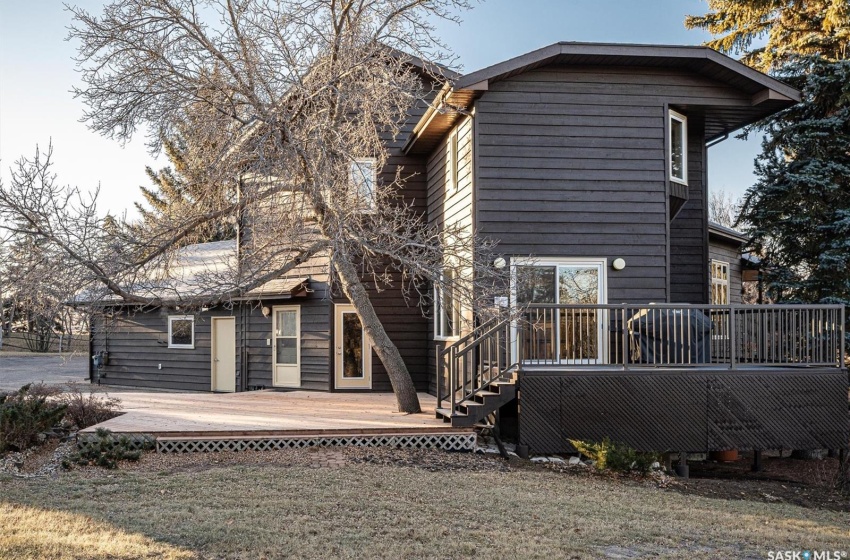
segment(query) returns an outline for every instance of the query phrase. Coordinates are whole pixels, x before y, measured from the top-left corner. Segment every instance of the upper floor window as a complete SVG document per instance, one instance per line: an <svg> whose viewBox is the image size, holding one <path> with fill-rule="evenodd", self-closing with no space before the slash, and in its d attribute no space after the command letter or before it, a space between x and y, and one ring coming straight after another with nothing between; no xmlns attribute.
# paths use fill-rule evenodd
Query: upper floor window
<svg viewBox="0 0 850 560"><path fill-rule="evenodd" d="M190 315L186 316L168 316L168 348L194 349L194 317Z"/></svg>
<svg viewBox="0 0 850 560"><path fill-rule="evenodd" d="M687 119L684 115L671 110L669 112L669 157L670 179L682 184L687 185Z"/></svg>
<svg viewBox="0 0 850 560"><path fill-rule="evenodd" d="M711 303L715 305L727 305L730 303L729 280L729 263L715 260L711 260Z"/></svg>
<svg viewBox="0 0 850 560"><path fill-rule="evenodd" d="M443 340L458 336L460 331L460 306L453 293L454 273L452 270L446 270L443 274L443 279L442 286L435 287L434 302L435 338Z"/></svg>
<svg viewBox="0 0 850 560"><path fill-rule="evenodd" d="M458 142L458 134L456 130L450 134L448 147L449 155L449 175L450 189L455 191L458 187L459 167Z"/></svg>
<svg viewBox="0 0 850 560"><path fill-rule="evenodd" d="M355 187L359 199L363 201L364 205L369 208L373 208L375 201L375 188L377 181L377 166L375 158L364 158L354 160L351 164L350 171L350 175L352 183Z"/></svg>

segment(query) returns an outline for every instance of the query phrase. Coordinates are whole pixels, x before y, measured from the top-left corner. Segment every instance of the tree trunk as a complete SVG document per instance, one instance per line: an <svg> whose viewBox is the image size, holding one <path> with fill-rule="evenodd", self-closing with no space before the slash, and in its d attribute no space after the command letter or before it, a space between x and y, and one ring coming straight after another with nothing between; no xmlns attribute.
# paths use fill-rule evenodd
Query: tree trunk
<svg viewBox="0 0 850 560"><path fill-rule="evenodd" d="M416 413L422 412L416 390L409 372L397 348L390 339L378 317L354 265L342 256L334 255L332 261L343 291L355 308L365 331L387 372L397 400L399 412Z"/></svg>

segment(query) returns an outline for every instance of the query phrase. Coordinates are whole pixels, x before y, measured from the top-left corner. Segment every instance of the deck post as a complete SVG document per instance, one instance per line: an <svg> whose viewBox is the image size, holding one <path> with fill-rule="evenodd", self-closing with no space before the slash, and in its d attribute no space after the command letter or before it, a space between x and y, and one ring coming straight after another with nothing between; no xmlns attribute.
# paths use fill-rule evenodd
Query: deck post
<svg viewBox="0 0 850 560"><path fill-rule="evenodd" d="M627 310L626 304L621 305L621 315L620 320L621 324L620 333L622 337L621 342L622 347L621 351L622 353L623 369L628 371L629 367L628 362L629 354L628 350L629 344L628 328L626 320Z"/></svg>
<svg viewBox="0 0 850 560"><path fill-rule="evenodd" d="M730 305L729 320L729 346L730 368L733 369L737 368L736 361L736 344L737 334L735 318L735 304Z"/></svg>
<svg viewBox="0 0 850 560"><path fill-rule="evenodd" d="M445 369L443 366L443 357L441 353L441 349L440 344L437 344L435 353L436 359L436 383L437 403L436 408L438 409L442 408L441 388L442 382L441 378Z"/></svg>
<svg viewBox="0 0 850 560"><path fill-rule="evenodd" d="M845 313L846 309L843 305L840 310L840 321L839 331L840 339L839 343L840 351L840 360L838 365L839 369L845 367L846 353L846 335L845 331L846 321Z"/></svg>
<svg viewBox="0 0 850 560"><path fill-rule="evenodd" d="M679 460L678 464L675 468L675 473L678 477L687 479L689 476L689 467L687 463L687 452L683 451L679 451Z"/></svg>
<svg viewBox="0 0 850 560"><path fill-rule="evenodd" d="M752 469L753 472L762 472L762 449L755 449L754 451Z"/></svg>

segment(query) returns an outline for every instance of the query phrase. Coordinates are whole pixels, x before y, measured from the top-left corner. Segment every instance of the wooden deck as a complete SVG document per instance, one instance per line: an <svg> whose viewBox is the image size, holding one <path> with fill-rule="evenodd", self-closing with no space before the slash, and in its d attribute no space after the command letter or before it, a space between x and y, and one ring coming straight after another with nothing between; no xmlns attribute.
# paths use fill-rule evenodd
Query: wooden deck
<svg viewBox="0 0 850 560"><path fill-rule="evenodd" d="M411 415L397 412L395 396L390 393L335 393L300 391L280 392L267 390L228 394L110 391L110 395L121 399L125 414L81 431L86 434L102 427L117 433L148 434L160 437L193 437L216 436L226 437L397 434L428 434L469 433L471 429L456 429L434 417L435 397L424 393L418 394L423 412Z"/></svg>

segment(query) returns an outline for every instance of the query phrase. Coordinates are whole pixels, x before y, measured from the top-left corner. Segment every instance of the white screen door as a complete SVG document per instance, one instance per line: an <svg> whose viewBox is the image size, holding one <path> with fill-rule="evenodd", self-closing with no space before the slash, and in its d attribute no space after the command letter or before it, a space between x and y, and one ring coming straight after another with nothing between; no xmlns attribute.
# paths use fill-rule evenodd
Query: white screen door
<svg viewBox="0 0 850 560"><path fill-rule="evenodd" d="M372 387L372 347L364 331L360 320L353 305L335 305L335 331L334 335L335 353L335 387L341 389L367 389Z"/></svg>
<svg viewBox="0 0 850 560"><path fill-rule="evenodd" d="M275 306L273 310L273 385L277 387L301 387L300 359L300 306Z"/></svg>

